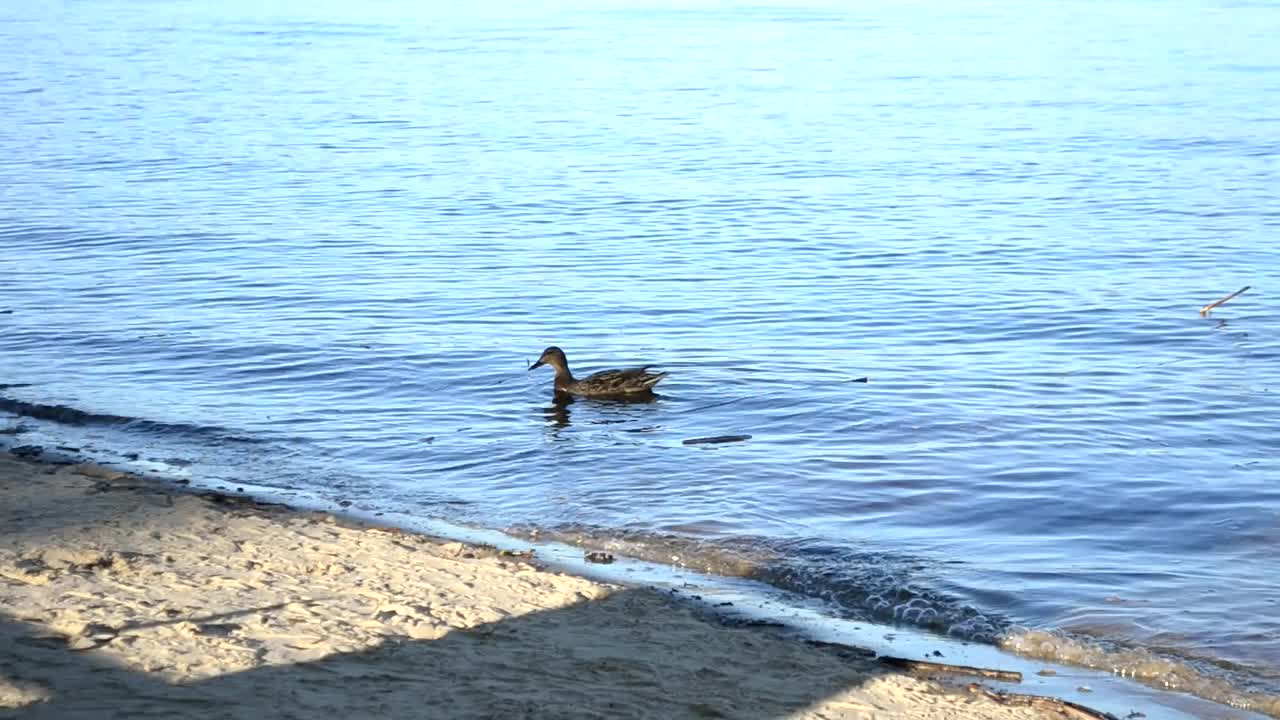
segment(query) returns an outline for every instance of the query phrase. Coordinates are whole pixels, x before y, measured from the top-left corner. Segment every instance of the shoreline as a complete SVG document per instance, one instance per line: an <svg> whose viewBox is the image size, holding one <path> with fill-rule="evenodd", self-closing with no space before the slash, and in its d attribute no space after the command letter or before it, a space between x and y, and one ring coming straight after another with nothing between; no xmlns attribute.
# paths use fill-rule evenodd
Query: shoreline
<svg viewBox="0 0 1280 720"><path fill-rule="evenodd" d="M922 677L888 669L854 648L807 643L772 627L736 627L716 622L689 603L648 588L603 583L539 567L520 555L230 495L187 492L166 483L90 465L41 464L0 454L0 495L6 531L0 541L0 626L6 650L0 651L0 717L121 717L149 713L218 717L258 717L274 706L274 717L311 717L321 712L368 713L387 718L420 717L428 704L431 717L559 717L1032 718L1061 716L1043 708L1011 706L963 689L974 678ZM999 682L987 687L1017 690Z"/></svg>
<svg viewBox="0 0 1280 720"><path fill-rule="evenodd" d="M299 512L330 513L345 521L375 525L475 545L487 545L509 550L537 549L536 565L605 583L621 583L681 595L717 620L750 624L780 624L802 640L828 641L894 656L925 661L945 656L950 663L1021 671L1026 679L1023 690L1088 705L1124 717L1136 708L1156 708L1153 717L1255 720L1280 716L1276 696L1256 690L1247 677L1224 678L1211 667L1204 668L1139 647L1109 646L1048 631L1024 630L994 642L942 635L907 624L846 617L803 591L797 597L784 587L742 575L669 562L666 558L609 543L581 543L574 539L469 525L391 507L348 502L342 497L277 486L269 479L259 486L241 481L234 465L224 464L216 475L185 472L182 465L164 468L164 461L137 462L141 453L119 450L136 446L129 436L115 437L112 451L83 443L83 438L65 436L60 425L26 424L18 416L17 423L0 431L0 458L7 451L43 465L101 464L105 471L131 473L176 493L201 493L282 503ZM583 561L583 547L618 553L615 564L601 565Z"/></svg>

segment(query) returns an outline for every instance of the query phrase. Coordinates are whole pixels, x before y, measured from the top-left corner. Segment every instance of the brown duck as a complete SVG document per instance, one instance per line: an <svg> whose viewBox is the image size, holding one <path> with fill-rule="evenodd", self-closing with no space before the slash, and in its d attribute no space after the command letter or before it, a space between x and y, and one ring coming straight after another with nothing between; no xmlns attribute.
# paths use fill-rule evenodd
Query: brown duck
<svg viewBox="0 0 1280 720"><path fill-rule="evenodd" d="M653 386L667 376L667 372L647 372L650 366L628 369L607 370L595 373L580 380L574 378L569 368L566 356L560 348L552 346L545 349L537 361L530 366L529 371L547 364L555 369L555 393L587 397L624 399L653 396Z"/></svg>

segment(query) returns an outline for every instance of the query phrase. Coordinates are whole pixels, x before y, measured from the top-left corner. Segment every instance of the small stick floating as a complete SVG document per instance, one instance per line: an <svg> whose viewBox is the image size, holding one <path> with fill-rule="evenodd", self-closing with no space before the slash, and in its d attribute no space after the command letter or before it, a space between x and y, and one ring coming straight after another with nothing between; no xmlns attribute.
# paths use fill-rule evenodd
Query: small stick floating
<svg viewBox="0 0 1280 720"><path fill-rule="evenodd" d="M1241 294L1251 289L1251 286L1244 286L1244 287L1229 295L1212 303L1206 305L1200 309L1199 313L1201 316L1205 316L1213 309L1231 300Z"/></svg>
<svg viewBox="0 0 1280 720"><path fill-rule="evenodd" d="M682 441L682 445L707 444L737 442L748 440L753 436L750 435L727 435L723 436L719 436L687 439Z"/></svg>
<svg viewBox="0 0 1280 720"><path fill-rule="evenodd" d="M921 661L889 656L880 656L876 661L889 666L910 671L929 672L941 672L977 676L1007 682L1019 683L1023 680L1020 672L986 668Z"/></svg>

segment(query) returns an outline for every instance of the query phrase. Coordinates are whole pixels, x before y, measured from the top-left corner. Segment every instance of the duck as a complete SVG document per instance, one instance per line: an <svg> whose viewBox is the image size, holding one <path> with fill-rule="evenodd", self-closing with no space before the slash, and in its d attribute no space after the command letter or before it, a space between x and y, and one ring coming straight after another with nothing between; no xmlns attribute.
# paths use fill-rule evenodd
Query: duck
<svg viewBox="0 0 1280 720"><path fill-rule="evenodd" d="M537 361L528 367L529 371L547 365L555 369L555 391L557 395L620 399L653 397L653 386L668 376L668 372L649 372L650 365L637 368L605 370L595 373L580 380L573 377L565 354L559 347L551 346L544 350Z"/></svg>

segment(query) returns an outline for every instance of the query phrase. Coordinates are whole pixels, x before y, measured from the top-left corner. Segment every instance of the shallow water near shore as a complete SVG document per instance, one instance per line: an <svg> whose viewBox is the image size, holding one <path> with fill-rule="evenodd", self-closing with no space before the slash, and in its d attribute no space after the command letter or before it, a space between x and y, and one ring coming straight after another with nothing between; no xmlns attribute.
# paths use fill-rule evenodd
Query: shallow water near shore
<svg viewBox="0 0 1280 720"><path fill-rule="evenodd" d="M364 508L538 533L722 574L746 576L828 602L832 612L1082 660L1094 643L1104 666L1280 714L1280 433L1276 232L1280 227L1278 8L1259 4L1065 3L1050 10L984 5L948 10L924 4L748 6L553 3L534 9L429 9L410 2L325 3L271 10L241 2L141 4L93 0L70 10L32 6L0 9L0 90L7 107L0 152L0 411L27 430L0 442L60 445L172 475L315 494ZM523 369L549 343L564 347L575 370L654 363L671 372L654 404L551 403L549 373ZM1246 284L1253 289L1202 318L1196 309ZM750 434L743 442L685 446L685 439Z"/></svg>

